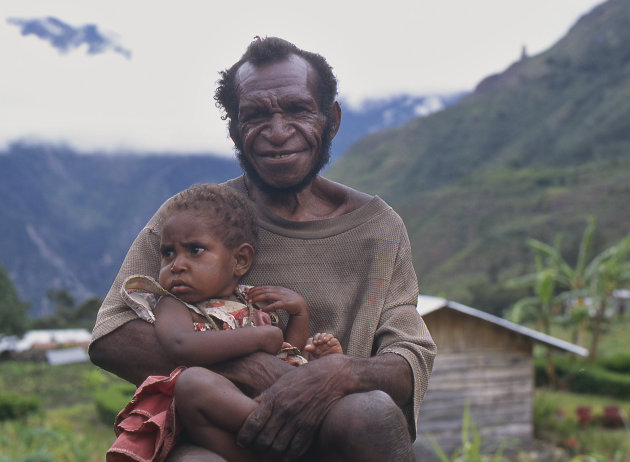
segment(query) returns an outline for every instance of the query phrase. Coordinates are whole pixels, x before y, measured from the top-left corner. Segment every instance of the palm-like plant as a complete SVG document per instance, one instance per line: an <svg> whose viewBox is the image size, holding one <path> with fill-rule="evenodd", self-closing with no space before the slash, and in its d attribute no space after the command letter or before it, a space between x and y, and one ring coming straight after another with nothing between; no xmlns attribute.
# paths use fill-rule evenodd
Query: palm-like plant
<svg viewBox="0 0 630 462"><path fill-rule="evenodd" d="M534 281L544 277L554 279L554 284L546 283L554 292L553 296L534 288L540 303L546 303L563 301L568 308L564 313L574 327L574 343L583 344L583 333L590 324L592 332L592 339L589 351L589 358L594 360L601 332L606 307L612 292L630 280L630 262L628 258L630 251L630 234L618 243L598 254L592 260L588 260L597 223L592 217L588 222L582 237L575 266L571 266L563 257L560 248L560 239L556 238L554 247L534 239L527 240L536 255L536 272L520 279ZM552 319L551 311L540 313L540 321L547 323L548 329ZM528 305L527 299L517 301L512 310L516 312L520 304ZM595 309L592 314L587 300L594 303ZM555 287L562 291L555 296Z"/></svg>
<svg viewBox="0 0 630 462"><path fill-rule="evenodd" d="M593 275L590 280L589 292L596 302L596 309L592 318L592 335L591 344L589 350L589 360L595 360L597 353L597 349L601 335L605 312L614 291L630 281L630 259L627 258L630 254L630 234L618 243L607 249L592 260L589 266L589 270Z"/></svg>
<svg viewBox="0 0 630 462"><path fill-rule="evenodd" d="M596 220L590 217L581 239L575 266L571 266L563 257L561 251L561 236L556 236L554 247L535 239L528 240L528 245L535 251L537 258L543 258L545 267L553 269L558 288L563 291L559 294L559 298L567 309L563 311L564 318L573 328L573 343L583 344L583 338L589 318L587 300L589 295L587 289L593 276L593 266L586 263L590 252L596 228Z"/></svg>
<svg viewBox="0 0 630 462"><path fill-rule="evenodd" d="M545 267L541 256L535 258L536 272L524 276L519 278L515 278L507 282L508 287L532 287L535 295L519 299L511 309L508 316L513 322L520 323L529 321L534 322L545 334L550 334L552 317L554 316L554 308L559 304L555 289L557 276L555 268ZM556 374L551 350L547 347L546 362L546 371L552 386L556 388Z"/></svg>

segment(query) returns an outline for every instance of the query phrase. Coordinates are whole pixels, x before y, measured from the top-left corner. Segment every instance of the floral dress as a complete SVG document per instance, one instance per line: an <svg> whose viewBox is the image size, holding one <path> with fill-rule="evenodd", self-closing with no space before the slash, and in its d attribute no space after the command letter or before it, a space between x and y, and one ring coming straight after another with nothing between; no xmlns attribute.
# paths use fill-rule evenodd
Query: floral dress
<svg viewBox="0 0 630 462"><path fill-rule="evenodd" d="M135 461L140 462L163 461L176 443L181 429L175 415L174 391L176 379L186 367L178 367L168 376L150 376L139 386L131 400L117 416L114 426L117 439L107 453L106 458L107 462ZM239 301L216 298L193 304L183 302L189 309L201 317L204 321L193 321L194 330L201 332L211 330L230 330L271 323L277 326L278 318L277 313L264 313L258 308L247 302L245 295L251 286L239 285L234 294ZM121 296L140 318L150 323L155 323L154 307L161 296L173 296L151 277L138 275L128 277L124 282L121 289ZM299 353L298 349L287 344L276 356L294 365L298 366L307 362Z"/></svg>

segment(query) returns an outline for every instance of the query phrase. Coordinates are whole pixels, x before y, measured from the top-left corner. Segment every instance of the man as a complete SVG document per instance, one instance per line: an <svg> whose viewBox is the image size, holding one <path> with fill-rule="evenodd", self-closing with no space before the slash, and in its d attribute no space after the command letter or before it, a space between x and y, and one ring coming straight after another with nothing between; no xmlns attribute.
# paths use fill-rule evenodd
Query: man
<svg viewBox="0 0 630 462"><path fill-rule="evenodd" d="M255 205L260 226L260 242L253 267L242 281L248 284L269 284L285 286L303 295L308 300L312 332L329 332L340 340L346 355L332 355L294 369L272 356L259 353L212 367L252 396L262 393L260 404L240 430L238 443L279 459L382 461L414 460L411 444L415 435L415 416L426 388L436 348L425 326L416 311L417 281L411 262L411 252L406 231L398 215L379 198L367 195L317 175L328 159L330 145L340 125L341 110L336 100L337 82L325 59L277 38L255 39L239 62L224 72L214 98L223 109L244 175L223 185L244 193ZM123 278L132 273L155 275L159 269L158 239L162 216L159 210L135 241L99 313L90 352L93 362L138 385L149 374L167 375L176 365L164 357L150 325L138 319L124 306L118 292ZM183 444L169 460L217 460L210 454Z"/></svg>

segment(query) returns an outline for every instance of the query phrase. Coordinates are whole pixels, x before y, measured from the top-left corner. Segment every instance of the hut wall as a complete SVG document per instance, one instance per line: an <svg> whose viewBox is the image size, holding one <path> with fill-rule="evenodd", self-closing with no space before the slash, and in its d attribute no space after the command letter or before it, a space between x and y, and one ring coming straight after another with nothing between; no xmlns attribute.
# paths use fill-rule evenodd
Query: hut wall
<svg viewBox="0 0 630 462"><path fill-rule="evenodd" d="M464 410L468 407L472 421L478 429L486 451L493 451L501 445L511 448L526 448L531 442L533 434L533 403L534 383L532 349L532 340L496 325L446 308L425 316L425 320L438 346L438 353L429 385L418 419L418 434L414 448L419 460L437 460L431 444L431 435L444 451L449 455L462 444L462 426Z"/></svg>

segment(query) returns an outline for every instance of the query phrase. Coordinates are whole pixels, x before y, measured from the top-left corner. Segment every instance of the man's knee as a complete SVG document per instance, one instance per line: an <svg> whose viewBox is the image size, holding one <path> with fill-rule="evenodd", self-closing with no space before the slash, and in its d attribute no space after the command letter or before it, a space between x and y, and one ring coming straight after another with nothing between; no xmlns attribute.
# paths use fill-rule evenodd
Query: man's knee
<svg viewBox="0 0 630 462"><path fill-rule="evenodd" d="M194 446L186 442L181 442L170 452L165 462L227 462L223 458L209 450L196 446Z"/></svg>
<svg viewBox="0 0 630 462"><path fill-rule="evenodd" d="M320 444L324 447L335 447L334 451L341 452L350 460L381 461L406 461L413 460L410 438L405 417L402 411L394 402L388 394L379 390L348 395L336 402L327 415L320 432Z"/></svg>

